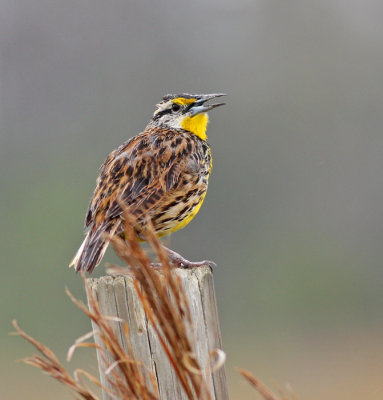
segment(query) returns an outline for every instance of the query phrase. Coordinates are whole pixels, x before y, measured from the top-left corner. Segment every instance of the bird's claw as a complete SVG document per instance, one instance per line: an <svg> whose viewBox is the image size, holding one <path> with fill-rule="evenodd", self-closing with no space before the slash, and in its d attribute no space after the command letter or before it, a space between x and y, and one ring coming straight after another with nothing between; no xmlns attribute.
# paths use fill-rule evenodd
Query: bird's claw
<svg viewBox="0 0 383 400"><path fill-rule="evenodd" d="M198 262L191 262L187 260L183 259L185 260L170 260L171 263L176 267L185 269L206 266L211 266L209 267L218 266L215 262L207 260L205 260ZM162 267L162 264L159 262L155 263L151 263L152 267L157 269Z"/></svg>

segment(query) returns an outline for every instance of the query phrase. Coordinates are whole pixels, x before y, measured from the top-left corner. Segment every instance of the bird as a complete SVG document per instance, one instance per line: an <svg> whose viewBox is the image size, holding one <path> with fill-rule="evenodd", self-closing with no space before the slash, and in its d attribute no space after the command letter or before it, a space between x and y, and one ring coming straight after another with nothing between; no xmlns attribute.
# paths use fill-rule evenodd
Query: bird
<svg viewBox="0 0 383 400"><path fill-rule="evenodd" d="M89 204L84 224L85 238L70 264L75 270L91 273L101 261L112 236L124 234L124 210L128 209L135 219L134 231L142 241L145 237L145 227L149 218L156 234L159 238L183 228L196 216L205 198L210 173L212 169L212 155L206 132L209 119L207 112L226 103L207 103L208 101L225 95L224 93L204 94L167 94L156 106L153 116L143 132L131 138L110 153L101 167L94 192ZM211 261L191 262L169 248L163 246L171 263L178 267L187 268L205 265L216 265Z"/></svg>

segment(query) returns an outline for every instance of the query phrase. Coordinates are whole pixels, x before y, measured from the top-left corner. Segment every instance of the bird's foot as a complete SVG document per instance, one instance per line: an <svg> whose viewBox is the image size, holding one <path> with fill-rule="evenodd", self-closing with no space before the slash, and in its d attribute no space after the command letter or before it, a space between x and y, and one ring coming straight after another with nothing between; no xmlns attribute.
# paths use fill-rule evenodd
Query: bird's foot
<svg viewBox="0 0 383 400"><path fill-rule="evenodd" d="M200 267L205 265L210 266L216 266L216 263L212 261L206 260L201 261L197 262L193 262L189 261L174 251L169 249L164 246L163 247L167 254L169 258L169 261L175 266L181 268L189 268ZM153 268L154 267L160 267L162 263L152 263Z"/></svg>

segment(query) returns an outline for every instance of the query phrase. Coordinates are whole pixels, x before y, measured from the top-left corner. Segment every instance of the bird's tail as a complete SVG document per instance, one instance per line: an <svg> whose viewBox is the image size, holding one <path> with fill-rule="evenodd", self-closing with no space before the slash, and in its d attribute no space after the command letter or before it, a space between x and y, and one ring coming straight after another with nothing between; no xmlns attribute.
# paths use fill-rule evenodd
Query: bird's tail
<svg viewBox="0 0 383 400"><path fill-rule="evenodd" d="M108 224L103 224L94 230L90 229L72 261L69 266L74 266L76 271L82 271L91 273L100 262L109 244L110 240L109 238L114 235L119 225L118 223L113 223L109 222Z"/></svg>

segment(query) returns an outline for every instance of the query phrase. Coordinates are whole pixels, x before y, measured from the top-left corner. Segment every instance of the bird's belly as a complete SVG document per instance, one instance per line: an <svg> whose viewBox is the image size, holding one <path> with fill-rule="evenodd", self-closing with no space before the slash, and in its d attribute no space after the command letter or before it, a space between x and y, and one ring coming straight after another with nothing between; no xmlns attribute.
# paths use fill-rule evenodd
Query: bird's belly
<svg viewBox="0 0 383 400"><path fill-rule="evenodd" d="M200 199L198 203L196 205L192 205L189 211L184 218L176 218L174 222L174 224L170 224L169 228L169 232L165 232L164 235L168 233L171 233L183 228L195 217L201 207L205 197L206 192ZM160 235L161 237L161 232Z"/></svg>
<svg viewBox="0 0 383 400"><path fill-rule="evenodd" d="M169 234L185 227L195 216L198 212L204 200L206 193L206 188L203 192L199 191L195 195L183 200L170 202L167 207L165 206L159 214L152 219L153 221L154 227L159 237Z"/></svg>

